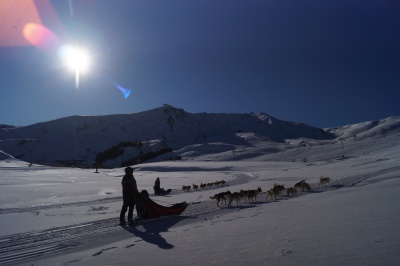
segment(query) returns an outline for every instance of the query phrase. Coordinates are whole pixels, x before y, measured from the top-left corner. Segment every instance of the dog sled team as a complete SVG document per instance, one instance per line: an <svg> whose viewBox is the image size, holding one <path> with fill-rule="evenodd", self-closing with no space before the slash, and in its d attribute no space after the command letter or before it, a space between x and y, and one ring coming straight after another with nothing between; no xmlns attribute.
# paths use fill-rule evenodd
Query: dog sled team
<svg viewBox="0 0 400 266"><path fill-rule="evenodd" d="M262 192L261 188L259 186L258 189L252 190L240 190L240 192L235 192L231 193L229 190L225 192L218 193L209 198L217 200L216 201L218 207L220 203L224 203L227 206L231 206L232 202L235 201L238 207L239 202L255 202L257 199L257 195ZM295 184L294 187L290 187L285 189L284 185L274 184L273 188L266 191L266 199L274 200L281 196L286 192L286 197L294 197L300 189L303 193L304 191L310 192L311 188L309 184L305 180L301 180L301 181ZM330 178L321 176L320 179L319 186L323 186L327 184L330 185Z"/></svg>
<svg viewBox="0 0 400 266"><path fill-rule="evenodd" d="M187 192L189 192L192 188L195 192L196 191L200 189L206 189L218 187L224 186L223 185L227 182L223 180L220 181L218 181L207 183L202 183L199 185L193 184L191 187L190 185L188 186L183 185L182 187L182 191Z"/></svg>
<svg viewBox="0 0 400 266"><path fill-rule="evenodd" d="M235 192L231 193L229 190L225 192L218 193L211 197L209 198L217 200L216 201L218 207L220 202L224 202L226 206L231 206L232 202L235 201L237 206L238 205L240 201L256 202L257 200L257 195L262 191L260 187L256 188L258 189L250 190L240 190L240 192Z"/></svg>

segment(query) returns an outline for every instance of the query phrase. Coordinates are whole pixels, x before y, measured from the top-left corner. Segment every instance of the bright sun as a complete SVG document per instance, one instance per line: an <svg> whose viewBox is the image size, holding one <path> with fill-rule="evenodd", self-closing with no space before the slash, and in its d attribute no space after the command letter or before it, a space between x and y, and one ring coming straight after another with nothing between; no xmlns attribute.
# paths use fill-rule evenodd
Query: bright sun
<svg viewBox="0 0 400 266"><path fill-rule="evenodd" d="M88 55L85 51L81 50L73 49L67 58L67 63L69 67L73 70L81 72L85 72L88 68L89 64L89 59Z"/></svg>
<svg viewBox="0 0 400 266"><path fill-rule="evenodd" d="M79 75L88 71L90 66L90 57L88 52L81 48L74 47L70 45L65 45L60 48L59 53L61 57L64 61L67 66L71 71L75 72L76 78L76 88L80 87L79 86Z"/></svg>
<svg viewBox="0 0 400 266"><path fill-rule="evenodd" d="M64 47L63 55L65 62L69 68L73 71L78 71L82 73L88 70L90 61L89 59L89 55L85 50L81 48L76 48L71 46L68 46Z"/></svg>

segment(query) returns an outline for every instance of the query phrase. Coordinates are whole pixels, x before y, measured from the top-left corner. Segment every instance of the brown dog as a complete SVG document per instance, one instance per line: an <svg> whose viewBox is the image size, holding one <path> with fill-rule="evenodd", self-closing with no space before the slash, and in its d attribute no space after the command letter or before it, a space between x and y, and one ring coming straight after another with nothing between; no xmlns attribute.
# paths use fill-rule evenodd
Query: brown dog
<svg viewBox="0 0 400 266"><path fill-rule="evenodd" d="M319 187L320 186L322 186L320 185L324 186L324 184L328 184L329 186L330 182L330 177L325 177L321 176L320 179Z"/></svg>
<svg viewBox="0 0 400 266"><path fill-rule="evenodd" d="M232 193L229 191L226 192L223 192L215 194L213 197L209 197L212 199L215 199L217 203L218 208L219 206L219 204L222 200L225 204L226 206L226 201L229 196Z"/></svg>
<svg viewBox="0 0 400 266"><path fill-rule="evenodd" d="M290 197L290 195L293 196L297 194L297 190L293 187L291 187L287 189L287 196Z"/></svg>

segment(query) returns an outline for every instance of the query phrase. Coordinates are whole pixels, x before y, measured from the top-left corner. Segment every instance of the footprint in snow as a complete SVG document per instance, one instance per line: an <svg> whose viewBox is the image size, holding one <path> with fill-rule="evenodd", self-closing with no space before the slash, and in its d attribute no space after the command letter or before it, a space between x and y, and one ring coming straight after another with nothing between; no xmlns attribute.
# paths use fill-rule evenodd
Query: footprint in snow
<svg viewBox="0 0 400 266"><path fill-rule="evenodd" d="M76 259L76 260L69 261L63 264L65 264L66 265L72 263L76 263L82 261L80 259Z"/></svg>
<svg viewBox="0 0 400 266"><path fill-rule="evenodd" d="M278 253L279 253L280 256L285 256L291 254L293 251L290 250L280 249Z"/></svg>
<svg viewBox="0 0 400 266"><path fill-rule="evenodd" d="M112 247L104 249L103 249L98 252L97 252L91 256L96 256L100 255L105 251L112 250L110 249L114 249L117 247Z"/></svg>

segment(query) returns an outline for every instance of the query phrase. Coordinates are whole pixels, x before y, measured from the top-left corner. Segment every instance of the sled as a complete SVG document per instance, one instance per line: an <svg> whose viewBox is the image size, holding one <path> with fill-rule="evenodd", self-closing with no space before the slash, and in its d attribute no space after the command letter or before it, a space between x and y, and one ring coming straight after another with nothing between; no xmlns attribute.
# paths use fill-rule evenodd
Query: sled
<svg viewBox="0 0 400 266"><path fill-rule="evenodd" d="M139 219L151 219L158 218L163 216L176 215L181 214L185 209L189 205L185 202L178 203L171 206L163 206L157 203L150 199L147 191L143 190L140 194L139 199L136 206Z"/></svg>
<svg viewBox="0 0 400 266"><path fill-rule="evenodd" d="M159 192L158 196L159 195L160 196L164 196L169 194L173 191L171 189L165 190L162 188Z"/></svg>

